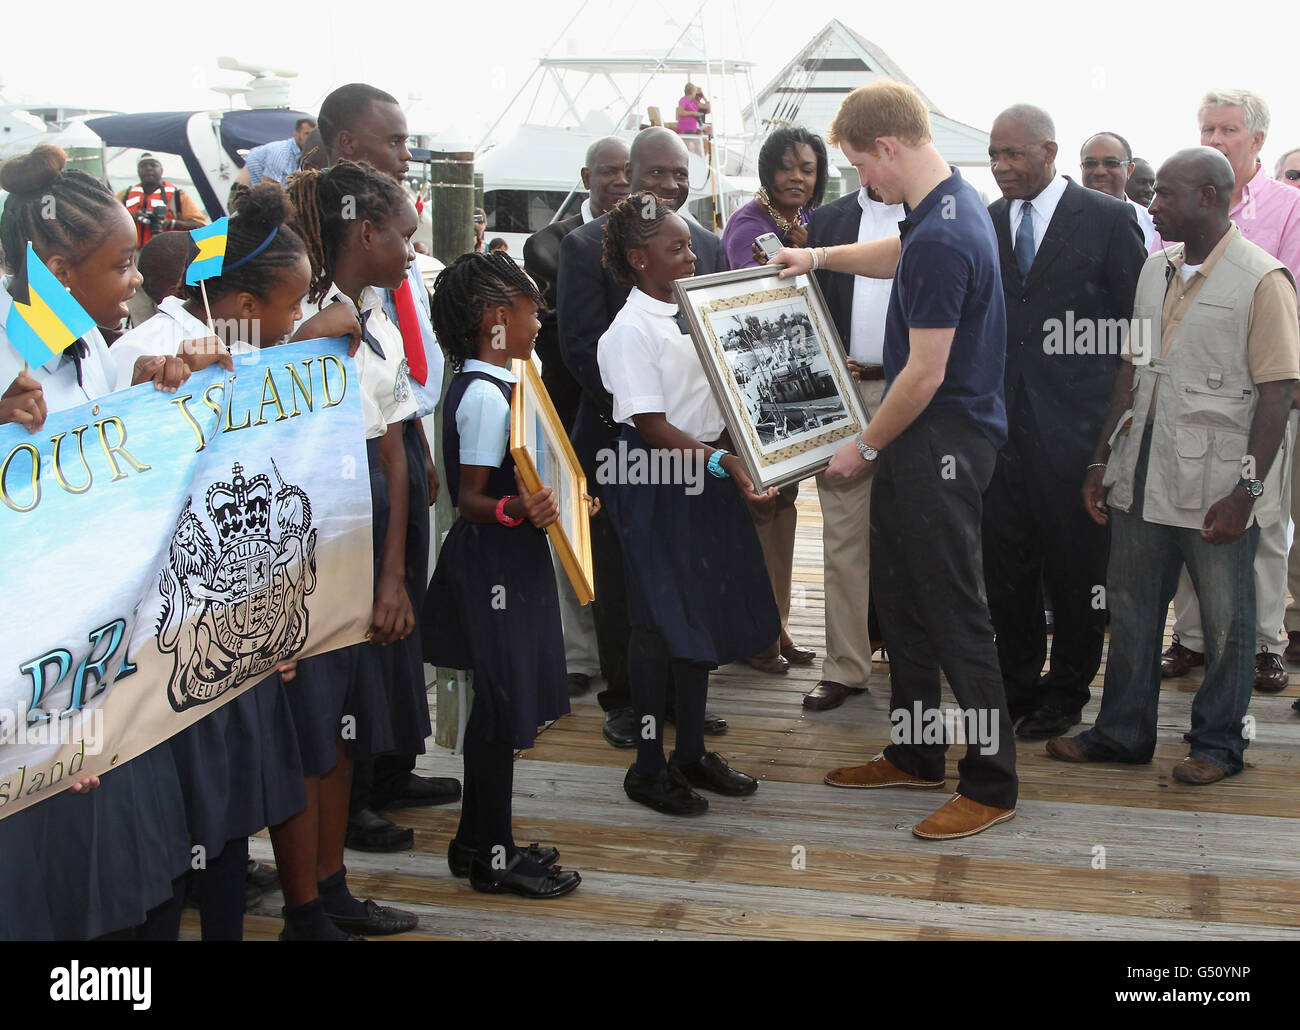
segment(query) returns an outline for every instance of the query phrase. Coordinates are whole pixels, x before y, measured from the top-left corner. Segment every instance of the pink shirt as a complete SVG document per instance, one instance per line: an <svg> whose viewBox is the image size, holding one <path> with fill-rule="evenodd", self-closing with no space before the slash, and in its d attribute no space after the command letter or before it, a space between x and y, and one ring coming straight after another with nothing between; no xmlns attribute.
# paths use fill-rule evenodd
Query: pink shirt
<svg viewBox="0 0 1300 1030"><path fill-rule="evenodd" d="M694 134L699 131L698 116L679 117L676 130L679 134ZM699 108L699 101L692 96L684 96L679 102L678 106L687 110L698 112ZM1293 187L1286 187L1292 189Z"/></svg>
<svg viewBox="0 0 1300 1030"><path fill-rule="evenodd" d="M1230 212L1230 218L1240 229L1245 238L1282 262L1296 278L1300 278L1300 191L1268 177L1261 164L1256 174L1243 188L1242 199ZM1149 251L1153 254L1167 245L1157 232Z"/></svg>

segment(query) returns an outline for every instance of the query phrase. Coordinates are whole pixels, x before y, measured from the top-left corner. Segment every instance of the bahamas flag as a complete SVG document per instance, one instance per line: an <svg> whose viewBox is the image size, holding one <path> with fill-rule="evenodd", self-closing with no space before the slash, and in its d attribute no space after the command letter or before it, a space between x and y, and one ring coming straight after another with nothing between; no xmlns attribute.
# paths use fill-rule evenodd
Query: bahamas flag
<svg viewBox="0 0 1300 1030"><path fill-rule="evenodd" d="M211 224L191 231L185 281L187 285L193 285L204 279L220 275L223 269L227 241L229 217L222 217Z"/></svg>
<svg viewBox="0 0 1300 1030"><path fill-rule="evenodd" d="M16 276L11 286L12 305L6 320L5 329L9 340L32 368L40 367L95 327L95 322L43 263L28 242L26 252L25 275Z"/></svg>

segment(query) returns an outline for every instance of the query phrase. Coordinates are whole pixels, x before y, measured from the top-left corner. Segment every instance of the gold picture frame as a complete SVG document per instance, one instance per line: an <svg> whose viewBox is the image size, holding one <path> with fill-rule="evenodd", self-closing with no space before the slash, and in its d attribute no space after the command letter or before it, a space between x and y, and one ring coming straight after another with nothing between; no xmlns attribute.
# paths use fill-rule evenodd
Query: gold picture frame
<svg viewBox="0 0 1300 1030"><path fill-rule="evenodd" d="M735 451L758 491L802 481L823 470L843 442L861 433L870 419L848 369L844 350L816 280L811 274L778 279L779 264L679 279L673 283L674 293L723 416Z"/></svg>
<svg viewBox="0 0 1300 1030"><path fill-rule="evenodd" d="M595 598L589 514L585 498L587 487L585 475L534 363L515 359L511 368L517 378L512 392L510 446L511 455L529 492L549 487L553 490L560 513L558 520L546 528L580 605L585 605Z"/></svg>

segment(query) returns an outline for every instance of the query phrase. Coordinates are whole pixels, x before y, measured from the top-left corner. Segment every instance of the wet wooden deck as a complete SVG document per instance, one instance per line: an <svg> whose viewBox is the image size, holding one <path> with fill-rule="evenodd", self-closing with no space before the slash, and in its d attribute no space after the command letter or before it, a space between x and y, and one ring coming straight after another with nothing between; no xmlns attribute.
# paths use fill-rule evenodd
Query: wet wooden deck
<svg viewBox="0 0 1300 1030"><path fill-rule="evenodd" d="M448 873L444 851L457 822L458 806L390 813L415 829L415 851L392 855L347 854L354 892L419 912L420 928L405 939L721 939L1300 938L1300 716L1291 710L1300 676L1279 696L1256 695L1250 707L1258 725L1245 772L1211 787L1192 788L1173 781L1169 770L1187 752L1182 738L1200 673L1164 685L1156 760L1148 766L1073 766L1047 759L1041 743L1017 742L1021 793L1017 819L973 838L943 844L914 839L909 828L943 803L945 792L842 791L822 784L825 771L876 755L889 737L887 668L877 663L871 691L826 714L804 712L800 698L818 678L819 664L775 678L739 666L722 669L712 679L710 708L730 721L729 733L711 741L735 766L762 778L758 794L745 800L710 797L710 812L690 821L659 815L626 799L620 784L632 753L609 748L600 736L601 712L589 695L518 758L515 780L515 832L521 844L538 839L559 847L563 864L581 870L584 884L568 898L545 902L481 895ZM800 493L793 636L823 652L820 510L810 483ZM272 891L246 920L247 938L272 938L280 931L280 895ZM419 762L425 772L461 776L460 759L437 747ZM254 856L270 862L269 840L254 839ZM187 911L184 935L197 937L197 915ZM1100 690L1096 688L1084 722L1095 717Z"/></svg>

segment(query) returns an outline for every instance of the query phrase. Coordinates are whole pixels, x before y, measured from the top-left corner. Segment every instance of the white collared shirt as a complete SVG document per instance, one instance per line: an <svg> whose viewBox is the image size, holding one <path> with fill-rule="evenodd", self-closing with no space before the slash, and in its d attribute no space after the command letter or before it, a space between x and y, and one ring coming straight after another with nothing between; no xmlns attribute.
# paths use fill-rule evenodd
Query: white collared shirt
<svg viewBox="0 0 1300 1030"><path fill-rule="evenodd" d="M365 316L367 330L382 347L382 357L363 339L354 356L361 388L362 410L366 439L374 439L384 435L389 425L409 419L416 411L416 402L411 386L401 333L384 312L383 300L377 288L368 285L362 291L358 318ZM351 299L331 283L318 306L303 305L304 319L333 303L352 303Z"/></svg>
<svg viewBox="0 0 1300 1030"><path fill-rule="evenodd" d="M582 216L583 224L586 224L592 221L597 217L593 214L591 206L590 196L582 202L580 210Z"/></svg>
<svg viewBox="0 0 1300 1030"><path fill-rule="evenodd" d="M883 365L884 330L893 280L855 276L851 314L851 337L848 343L850 357L863 364ZM860 188L857 201L862 209L858 238L858 243L899 235L898 223L905 215L903 204L887 205L869 198L865 188Z"/></svg>
<svg viewBox="0 0 1300 1030"><path fill-rule="evenodd" d="M1010 210L1010 229L1013 251L1019 229L1025 204L1031 204L1033 211L1032 221L1033 229L1035 255L1041 247L1048 226L1065 189L1068 180L1063 176L1057 174L1037 196L1028 201L1020 200L1012 200Z"/></svg>
<svg viewBox="0 0 1300 1030"><path fill-rule="evenodd" d="M167 296L160 302L156 314L121 336L110 349L110 354L117 369L118 382L128 386L132 380L136 361L143 356L174 356L179 352L181 343L187 340L202 340L210 335L206 325L184 309L184 301L174 296Z"/></svg>
<svg viewBox="0 0 1300 1030"><path fill-rule="evenodd" d="M30 370L30 374L42 385L43 397L48 412L63 410L91 402L119 388L116 368L110 356L109 349L97 327L82 337L89 350L81 363L81 382L78 384L76 364L68 352L60 353L41 366ZM10 278L6 276L0 286L0 394L7 390L27 364L8 339L4 329L12 304L8 289ZM121 386L130 386L129 378Z"/></svg>
<svg viewBox="0 0 1300 1030"><path fill-rule="evenodd" d="M614 420L634 427L633 415L661 411L674 427L702 442L715 441L726 426L691 338L680 331L674 319L678 306L656 300L633 287L626 302L598 343L597 358L603 384L612 396Z"/></svg>
<svg viewBox="0 0 1300 1030"><path fill-rule="evenodd" d="M466 388L456 412L456 424L460 442L459 460L462 466L469 465L489 467L500 467L504 460L509 444L511 404L497 387L486 381L475 379ZM469 359L464 362L462 373L481 372L505 383L513 384L518 380L509 369L476 359Z"/></svg>
<svg viewBox="0 0 1300 1030"><path fill-rule="evenodd" d="M1149 254L1156 234L1152 218L1147 209L1135 201L1126 197L1126 201L1132 206L1144 239L1144 246Z"/></svg>

